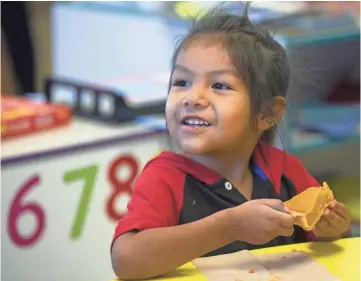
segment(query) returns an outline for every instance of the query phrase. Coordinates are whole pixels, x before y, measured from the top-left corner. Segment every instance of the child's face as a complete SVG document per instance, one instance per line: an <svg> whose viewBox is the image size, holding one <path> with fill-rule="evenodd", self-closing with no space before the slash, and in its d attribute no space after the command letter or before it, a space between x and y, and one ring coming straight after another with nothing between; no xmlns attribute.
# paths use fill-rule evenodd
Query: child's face
<svg viewBox="0 0 361 281"><path fill-rule="evenodd" d="M195 43L179 53L171 80L171 87L166 106L166 116L169 132L173 140L177 142L183 152L193 154L215 154L235 151L233 150L253 149L257 141L258 134L251 116L251 107L249 93L245 84L240 78L231 62L226 50L216 45L204 45Z"/></svg>

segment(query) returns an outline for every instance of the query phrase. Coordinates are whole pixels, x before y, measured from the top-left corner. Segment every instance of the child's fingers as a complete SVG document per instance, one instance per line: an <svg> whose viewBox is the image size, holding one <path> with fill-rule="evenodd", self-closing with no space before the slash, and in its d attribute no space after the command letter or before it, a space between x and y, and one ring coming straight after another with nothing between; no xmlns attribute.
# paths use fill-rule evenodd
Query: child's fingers
<svg viewBox="0 0 361 281"><path fill-rule="evenodd" d="M340 216L347 220L351 219L350 218L350 213L347 207L343 204L337 201L335 201L330 204L329 209L330 209L334 212L335 212Z"/></svg>
<svg viewBox="0 0 361 281"><path fill-rule="evenodd" d="M329 223L338 228L339 227L343 227L345 224L345 219L339 215L335 212L329 209L327 209L323 215L322 218L328 221Z"/></svg>
<svg viewBox="0 0 361 281"><path fill-rule="evenodd" d="M334 236L334 233L338 233L338 231L336 227L329 222L329 221L322 217L315 227L315 232L317 236L325 237L329 237Z"/></svg>
<svg viewBox="0 0 361 281"><path fill-rule="evenodd" d="M323 229L333 229L338 227L333 223L332 219L329 214L327 217L324 215L323 215L320 220L317 224L317 225Z"/></svg>
<svg viewBox="0 0 361 281"><path fill-rule="evenodd" d="M292 235L294 231L294 228L293 227L289 228L281 227L280 230L280 236L283 236L288 237Z"/></svg>
<svg viewBox="0 0 361 281"><path fill-rule="evenodd" d="M317 223L317 228L321 228L323 229L327 228L332 227L332 225L328 220L323 217L321 217L321 218Z"/></svg>
<svg viewBox="0 0 361 281"><path fill-rule="evenodd" d="M334 199L328 207L329 208L334 209L335 208L337 203L338 203L337 200Z"/></svg>
<svg viewBox="0 0 361 281"><path fill-rule="evenodd" d="M294 225L294 219L291 215L284 213L276 211L278 212L274 215L277 216L278 225L282 228L293 229Z"/></svg>
<svg viewBox="0 0 361 281"><path fill-rule="evenodd" d="M336 228L331 225L330 225L326 228L322 228L318 225L317 225L314 230L315 233L318 238L326 238L335 237L337 236L339 232Z"/></svg>

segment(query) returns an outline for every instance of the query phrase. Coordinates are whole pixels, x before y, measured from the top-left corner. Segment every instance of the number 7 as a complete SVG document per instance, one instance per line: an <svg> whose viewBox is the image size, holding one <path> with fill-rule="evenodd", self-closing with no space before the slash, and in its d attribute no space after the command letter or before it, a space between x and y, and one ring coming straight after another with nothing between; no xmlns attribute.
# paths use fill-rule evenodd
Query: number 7
<svg viewBox="0 0 361 281"><path fill-rule="evenodd" d="M97 165L90 165L92 166L85 167L78 170L73 170L69 171L65 174L63 178L64 182L69 183L79 180L83 180L84 182L83 190L75 219L73 225L71 234L71 238L75 239L79 238L83 229L84 225L85 218L90 200L91 198L98 169Z"/></svg>

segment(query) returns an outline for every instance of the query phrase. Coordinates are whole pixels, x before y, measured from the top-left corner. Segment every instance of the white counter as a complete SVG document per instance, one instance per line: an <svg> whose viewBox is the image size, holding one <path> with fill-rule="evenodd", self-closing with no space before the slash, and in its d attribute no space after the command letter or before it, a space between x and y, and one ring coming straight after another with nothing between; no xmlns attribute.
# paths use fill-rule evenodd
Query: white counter
<svg viewBox="0 0 361 281"><path fill-rule="evenodd" d="M162 149L164 134L136 125L109 126L75 118L70 126L50 131L4 141L1 145L2 154L1 159L2 164L1 183L2 192L1 205L1 227L4 231L2 242L3 265L2 272L5 280L50 280L59 281L85 280L92 281L109 279L113 276L109 256L109 248L116 222L113 212L123 215L130 197L130 191L135 179L147 161ZM113 203L109 203L112 195L119 188L123 189L115 198ZM82 269L86 266L87 270Z"/></svg>

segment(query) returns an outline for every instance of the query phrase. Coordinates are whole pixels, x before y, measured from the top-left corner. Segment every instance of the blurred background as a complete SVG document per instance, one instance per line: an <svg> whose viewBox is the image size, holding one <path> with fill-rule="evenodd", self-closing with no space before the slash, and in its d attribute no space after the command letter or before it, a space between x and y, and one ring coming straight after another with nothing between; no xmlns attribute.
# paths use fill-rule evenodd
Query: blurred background
<svg viewBox="0 0 361 281"><path fill-rule="evenodd" d="M170 71L170 60L177 37L186 33L192 16L218 2L119 2L105 1L83 2L46 2L2 1L1 6L1 174L2 275L5 280L104 281L113 278L109 255L110 243L117 220L124 214L134 180L148 160L167 147L163 114ZM253 2L250 18L271 31L287 50L291 59L294 76L289 91L289 106L285 120L284 133L287 141L276 140L275 145L287 150L299 157L308 169L320 182L327 181L339 200L345 203L352 211L352 236L360 236L360 141L359 136L360 112L360 2L276 2ZM228 7L235 13L243 13L244 2L235 1Z"/></svg>

